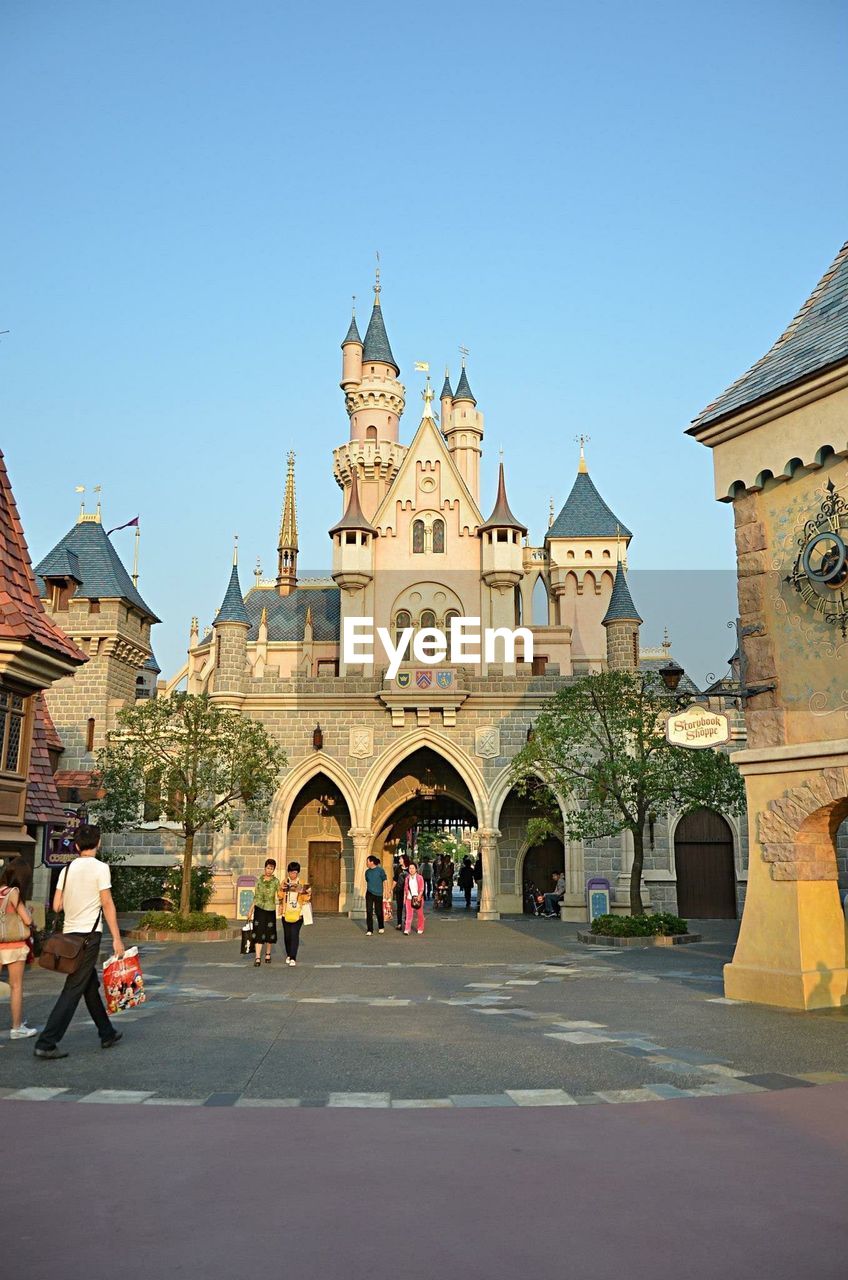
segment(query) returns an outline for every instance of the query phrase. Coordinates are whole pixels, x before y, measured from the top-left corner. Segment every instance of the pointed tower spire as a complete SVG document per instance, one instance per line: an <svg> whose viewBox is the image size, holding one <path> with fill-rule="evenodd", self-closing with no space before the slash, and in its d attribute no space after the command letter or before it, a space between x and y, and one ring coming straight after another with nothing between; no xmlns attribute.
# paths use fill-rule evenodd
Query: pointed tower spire
<svg viewBox="0 0 848 1280"><path fill-rule="evenodd" d="M329 536L346 531L360 530L373 535L377 532L367 519L362 511L359 498L357 473L354 469L351 475L351 484L349 496L345 511L340 521L329 530Z"/></svg>
<svg viewBox="0 0 848 1280"><path fill-rule="evenodd" d="M364 340L362 357L363 365L372 362L385 364L394 369L397 377L400 371L391 349L384 322L380 300L381 287L379 257L378 252L374 289L374 303L371 316Z"/></svg>
<svg viewBox="0 0 848 1280"><path fill-rule="evenodd" d="M351 343L359 344L360 348L363 344L357 327L355 308L355 295L353 295L353 300L351 320L348 330L341 344L342 348Z"/></svg>
<svg viewBox="0 0 848 1280"><path fill-rule="evenodd" d="M237 542L234 549L232 569L226 592L213 624L216 627L223 623L239 623L249 626L250 620L245 607L239 580L237 558Z"/></svg>
<svg viewBox="0 0 848 1280"><path fill-rule="evenodd" d="M642 620L633 602L626 578L626 573L620 560L617 568L609 605L601 624L607 627L614 622L628 622L640 624Z"/></svg>
<svg viewBox="0 0 848 1280"><path fill-rule="evenodd" d="M575 437L575 442L579 444L580 452L578 467L578 474L588 474L588 467L586 463L585 456L584 447L590 441L590 437L584 434L580 434Z"/></svg>
<svg viewBox="0 0 848 1280"><path fill-rule="evenodd" d="M287 473L278 544L278 573L275 585L279 595L288 595L296 587L297 579L296 575L298 544L295 485L295 451L289 451L287 458Z"/></svg>
<svg viewBox="0 0 848 1280"><path fill-rule="evenodd" d="M449 368L446 365L445 372L445 378L442 390L440 396L440 400L449 399L453 399L453 393L450 384Z"/></svg>
<svg viewBox="0 0 848 1280"><path fill-rule="evenodd" d="M492 529L513 529L518 530L523 534L528 533L527 528L520 523L511 512L506 495L504 466L502 460L499 465L499 474L497 495L494 508L489 518L480 528L480 532Z"/></svg>
<svg viewBox="0 0 848 1280"><path fill-rule="evenodd" d="M475 405L477 402L471 390L467 375L467 372L463 361L460 378L455 392L453 398L454 403L462 401L468 401Z"/></svg>

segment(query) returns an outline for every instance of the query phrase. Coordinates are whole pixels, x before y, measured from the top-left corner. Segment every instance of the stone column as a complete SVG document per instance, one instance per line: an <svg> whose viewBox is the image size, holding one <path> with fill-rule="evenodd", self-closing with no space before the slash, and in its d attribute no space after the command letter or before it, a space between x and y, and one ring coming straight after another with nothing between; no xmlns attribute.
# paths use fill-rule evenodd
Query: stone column
<svg viewBox="0 0 848 1280"><path fill-rule="evenodd" d="M500 881L499 870L498 842L501 834L497 829L481 829L479 833L479 848L482 860L482 892L478 920L498 920L501 914L497 908Z"/></svg>
<svg viewBox="0 0 848 1280"><path fill-rule="evenodd" d="M349 834L353 842L354 858L352 897L350 910L348 914L351 919L364 919L366 914L365 909L365 899L364 876L367 857L371 851L373 834L370 828L351 828Z"/></svg>

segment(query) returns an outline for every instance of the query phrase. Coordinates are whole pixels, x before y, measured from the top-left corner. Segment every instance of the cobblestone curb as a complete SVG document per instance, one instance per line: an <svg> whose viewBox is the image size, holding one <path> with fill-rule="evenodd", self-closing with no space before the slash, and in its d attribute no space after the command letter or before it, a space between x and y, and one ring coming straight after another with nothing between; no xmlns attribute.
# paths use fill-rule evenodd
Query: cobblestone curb
<svg viewBox="0 0 848 1280"><path fill-rule="evenodd" d="M621 948L638 947L667 947L702 942L703 936L699 934L690 934L642 936L636 937L609 936L585 932L578 932L577 937L579 942L590 945Z"/></svg>

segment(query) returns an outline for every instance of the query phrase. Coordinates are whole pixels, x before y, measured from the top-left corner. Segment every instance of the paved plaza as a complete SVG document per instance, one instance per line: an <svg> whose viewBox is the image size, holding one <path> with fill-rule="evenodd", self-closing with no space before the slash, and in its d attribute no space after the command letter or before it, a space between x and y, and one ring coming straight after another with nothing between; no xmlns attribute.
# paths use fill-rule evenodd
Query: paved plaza
<svg viewBox="0 0 848 1280"><path fill-rule="evenodd" d="M367 936L356 922L326 918L305 932L301 963L291 971L279 960L256 971L232 943L142 947L150 1003L119 1018L125 1042L106 1054L82 1015L67 1035L68 1060L38 1063L26 1043L1 1042L0 1112L8 1132L25 1143L34 1185L48 1186L56 1150L94 1149L98 1159L81 1164L73 1197L33 1197L8 1245L10 1262L24 1264L36 1252L45 1271L72 1253L69 1277L93 1274L83 1246L93 1229L120 1249L121 1222L132 1215L133 1249L120 1254L122 1276L232 1276L259 1247L277 1266L281 1221L308 1223L286 1247L286 1264L303 1276L492 1277L523 1268L536 1277L676 1274L694 1280L755 1276L826 1279L845 1276L848 1109L844 1013L796 1014L724 1001L720 968L731 953L734 927L707 924L704 943L684 948L612 952L578 945L573 927L529 919L483 924L461 917L429 918L424 937ZM27 1014L41 1022L58 984L40 969L27 975ZM407 1205L421 1221L410 1242Z"/></svg>

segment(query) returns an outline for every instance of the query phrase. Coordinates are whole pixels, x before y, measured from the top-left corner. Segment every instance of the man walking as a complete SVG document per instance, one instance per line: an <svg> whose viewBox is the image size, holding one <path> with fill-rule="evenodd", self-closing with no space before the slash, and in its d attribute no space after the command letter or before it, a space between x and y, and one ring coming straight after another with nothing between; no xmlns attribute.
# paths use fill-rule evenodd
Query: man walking
<svg viewBox="0 0 848 1280"><path fill-rule="evenodd" d="M111 934L114 954L119 957L124 954L111 888L111 878L109 866L98 859L101 835L99 827L83 823L76 833L75 844L79 857L65 867L60 875L53 901L54 912L64 911L64 934L86 940L79 968L67 977L61 993L35 1045L34 1056L44 1059L61 1059L69 1055L58 1047L82 997L97 1029L102 1048L111 1048L121 1040L123 1033L115 1030L108 1017L100 993L97 963L102 935L102 923L105 918Z"/></svg>
<svg viewBox="0 0 848 1280"><path fill-rule="evenodd" d="M367 936L371 936L373 932L374 913L376 913L379 935L384 933L384 886L387 879L386 872L382 867L379 858L374 855L368 855L365 874L366 888L366 898Z"/></svg>

